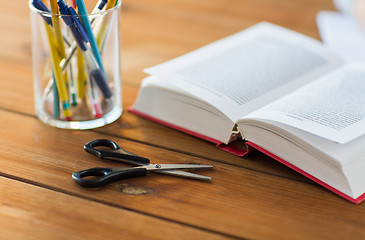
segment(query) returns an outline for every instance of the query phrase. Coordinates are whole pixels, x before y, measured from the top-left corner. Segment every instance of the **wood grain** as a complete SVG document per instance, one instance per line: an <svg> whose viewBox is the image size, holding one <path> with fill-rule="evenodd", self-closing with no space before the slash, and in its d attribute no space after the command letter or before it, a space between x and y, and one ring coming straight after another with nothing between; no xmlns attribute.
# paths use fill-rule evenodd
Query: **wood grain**
<svg viewBox="0 0 365 240"><path fill-rule="evenodd" d="M33 103L31 45L29 10L26 1L10 1L0 0L2 4L0 11L0 72L2 77L0 81L0 137L0 191L0 209L1 239L172 239L280 239L365 239L365 204L353 205L260 153L255 153L244 158L234 156L218 149L212 144L139 117L126 111L136 98L141 81L146 76L143 69L168 60L263 21L268 21L319 39L315 19L319 10L334 10L331 0L183 0L124 0L122 10L122 54L123 100L124 113L118 121L105 127L86 131L69 131L46 126L35 117ZM131 151L150 158L152 162L165 163L198 163L214 165L214 170L200 173L213 177L213 182L202 182L155 174L146 177L117 182L101 189L82 189L72 182L71 174L75 171L96 166L120 166L113 162L104 162L84 152L82 148L85 143L96 138L109 138Z"/></svg>
<svg viewBox="0 0 365 240"><path fill-rule="evenodd" d="M186 235L189 235L189 239L228 239L217 234L207 233L201 230L149 216L91 201L38 187L25 183L0 177L0 189L2 193L8 193L6 197L2 197L0 201L0 220L1 224L0 239L7 239L81 239L182 239L186 239Z"/></svg>

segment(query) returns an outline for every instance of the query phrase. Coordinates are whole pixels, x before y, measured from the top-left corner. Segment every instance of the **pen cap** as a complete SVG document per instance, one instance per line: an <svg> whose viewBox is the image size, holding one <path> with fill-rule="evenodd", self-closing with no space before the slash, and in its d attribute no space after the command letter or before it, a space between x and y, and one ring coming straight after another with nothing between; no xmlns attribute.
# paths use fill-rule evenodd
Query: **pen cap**
<svg viewBox="0 0 365 240"><path fill-rule="evenodd" d="M42 1L43 0L32 0L32 3L30 3L34 8L38 10L43 12L50 13L50 11ZM48 25L52 26L52 20L50 16L43 15L44 20L45 20Z"/></svg>
<svg viewBox="0 0 365 240"><path fill-rule="evenodd" d="M102 10L108 1L109 0L100 0L97 5L97 8L100 10Z"/></svg>
<svg viewBox="0 0 365 240"><path fill-rule="evenodd" d="M89 129L103 126L117 120L122 112L121 79L121 65L120 56L121 52L120 29L121 2L107 11L105 7L100 11L85 15L79 15L69 6L65 0L58 0L56 12L54 7L47 9L41 0L29 0L32 36L32 52L35 108L38 118L45 123L56 127L68 129ZM99 40L100 44L98 50L100 54L99 59L102 63L102 68L92 50L89 41L91 37ZM83 29L83 24L79 21L86 16L92 27L92 36ZM98 9L98 6L88 5L86 9ZM84 1L88 4L95 1ZM99 2L98 4L106 4Z"/></svg>

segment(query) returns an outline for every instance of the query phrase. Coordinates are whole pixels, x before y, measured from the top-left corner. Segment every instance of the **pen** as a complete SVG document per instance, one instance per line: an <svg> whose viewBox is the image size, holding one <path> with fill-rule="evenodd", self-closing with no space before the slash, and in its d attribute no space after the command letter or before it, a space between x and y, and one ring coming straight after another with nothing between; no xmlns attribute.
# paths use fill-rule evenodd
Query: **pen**
<svg viewBox="0 0 365 240"><path fill-rule="evenodd" d="M49 45L52 68L53 69L56 82L57 88L61 102L64 115L65 119L68 121L72 120L71 114L72 115L69 104L67 90L64 80L63 76L62 71L59 64L60 60L60 57L55 46L56 40L53 34L52 29L50 26L45 23L45 27L48 38L47 37Z"/></svg>
<svg viewBox="0 0 365 240"><path fill-rule="evenodd" d="M55 118L59 118L60 114L59 100L59 96L57 88L56 81L54 74L54 70L52 68L52 78L53 80L52 89L54 97L53 106L53 115Z"/></svg>
<svg viewBox="0 0 365 240"><path fill-rule="evenodd" d="M90 43L91 47L96 59L99 64L101 69L104 71L99 50L93 33L90 21L89 22L87 11L83 0L75 0L80 16L81 20L90 39Z"/></svg>
<svg viewBox="0 0 365 240"><path fill-rule="evenodd" d="M63 0L58 0L58 4L61 15L62 13L62 18L66 25L68 26L72 33L77 44L82 51L86 51L87 47L85 43L89 41L89 39L85 31L83 31L83 28L79 29L80 25L77 24L77 18L72 16L72 12L70 12L70 9L74 9L69 7L65 4Z"/></svg>
<svg viewBox="0 0 365 240"><path fill-rule="evenodd" d="M63 57L64 59L66 55L65 50L63 43L63 39L61 29L60 23L57 15L58 13L58 6L56 2L56 0L50 0L51 9L52 15L52 22L54 30L55 38L55 43L53 46L53 51L56 46L57 46L57 52L54 52L55 56L58 52L59 58L57 64L57 69L60 69L59 65ZM66 72L60 79L58 82L57 87L58 88L60 97L63 102L62 106L63 106L65 116L66 120L71 120L71 111L69 107L69 99L67 90L66 85L68 81L68 73ZM53 58L54 60L57 58ZM62 71L61 74L62 76Z"/></svg>
<svg viewBox="0 0 365 240"><path fill-rule="evenodd" d="M78 21L77 15L75 11L72 7L68 7L62 0L58 0L59 9L62 14L62 18L66 24L70 29L75 39L84 58L85 62L87 66L90 71L90 76L93 77L96 83L100 89L103 94L105 98L111 98L112 94L107 82L106 76L95 58L93 54L91 54L86 44L89 40L89 39L86 33L83 29L83 26Z"/></svg>
<svg viewBox="0 0 365 240"><path fill-rule="evenodd" d="M87 85L90 102L91 107L94 118L97 119L102 117L102 110L98 95L96 90L94 86L94 82L92 78L90 76L86 78L88 83Z"/></svg>
<svg viewBox="0 0 365 240"><path fill-rule="evenodd" d="M70 102L72 106L77 106L77 92L75 84L73 70L72 65L70 65L69 72L69 80L70 78L69 88L71 97L70 98Z"/></svg>
<svg viewBox="0 0 365 240"><path fill-rule="evenodd" d="M63 37L59 20L57 15L58 13L58 6L56 0L50 0L51 9L52 15L52 23L54 27L54 32L55 34L58 47L58 50L60 54L61 59L66 57L65 49L63 43Z"/></svg>
<svg viewBox="0 0 365 240"><path fill-rule="evenodd" d="M99 49L101 49L103 45L104 40L107 32L108 28L106 24L107 21L110 16L109 14L107 17L104 17L101 25L97 36L96 39ZM106 10L110 9L115 6L116 2L116 0L109 0L106 5Z"/></svg>
<svg viewBox="0 0 365 240"><path fill-rule="evenodd" d="M86 77L84 63L84 61L82 57L81 51L78 48L77 53L77 65L78 71L77 75L78 83L78 94L79 98L83 100L85 97L85 93Z"/></svg>
<svg viewBox="0 0 365 240"><path fill-rule="evenodd" d="M53 101L53 115L55 118L59 118L60 114L59 103L59 97L57 88L56 83L56 79L54 75L54 71L52 68L52 78L53 86L52 84L53 96L54 100ZM50 13L49 9L46 6L41 0L33 0L32 2L33 6L39 10ZM43 15L41 15L45 21L49 26L53 26L52 23L52 19L47 17Z"/></svg>

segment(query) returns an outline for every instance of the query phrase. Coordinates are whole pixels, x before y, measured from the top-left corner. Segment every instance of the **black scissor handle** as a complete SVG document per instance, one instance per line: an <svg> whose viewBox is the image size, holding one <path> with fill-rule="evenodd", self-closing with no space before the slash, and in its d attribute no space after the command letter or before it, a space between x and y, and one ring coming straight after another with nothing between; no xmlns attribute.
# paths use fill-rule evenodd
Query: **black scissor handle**
<svg viewBox="0 0 365 240"><path fill-rule="evenodd" d="M98 139L91 141L84 145L84 150L89 153L94 155L102 159L110 159L120 161L131 164L136 165L146 165L150 163L149 159L130 152L118 146L114 141L105 139ZM97 149L97 147L106 147L110 149L111 150L105 150Z"/></svg>
<svg viewBox="0 0 365 240"><path fill-rule="evenodd" d="M147 172L146 168L103 168L97 167L95 168L87 169L76 172L72 174L72 179L73 177L74 182L83 187L92 188L101 187L113 182L124 179L136 177L146 176ZM88 177L94 177L91 179L85 179Z"/></svg>

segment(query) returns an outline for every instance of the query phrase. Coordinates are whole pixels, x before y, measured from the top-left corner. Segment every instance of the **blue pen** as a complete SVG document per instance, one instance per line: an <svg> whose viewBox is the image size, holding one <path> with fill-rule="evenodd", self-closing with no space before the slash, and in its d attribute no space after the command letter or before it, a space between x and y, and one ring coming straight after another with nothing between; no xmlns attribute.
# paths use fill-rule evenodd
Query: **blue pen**
<svg viewBox="0 0 365 240"><path fill-rule="evenodd" d="M68 10L68 9L67 5L62 1L64 0L58 0L59 10L62 15L62 18L66 24L70 29L78 45L82 51L86 51L87 49L87 47L85 43L84 44L84 39L76 24L76 23L70 15L71 15Z"/></svg>
<svg viewBox="0 0 365 240"><path fill-rule="evenodd" d="M81 24L77 24L78 19L77 19L75 10L71 7L68 7L62 0L58 0L59 9L61 14L62 14L62 18L66 24L70 29L79 47L84 58L88 68L90 71L90 76L93 78L103 94L105 98L109 98L113 95L107 83L107 80L98 63L93 54L91 54L89 49L86 43L89 41L86 33Z"/></svg>
<svg viewBox="0 0 365 240"><path fill-rule="evenodd" d="M75 10L71 7L68 7L67 9L72 18L76 25L76 26L85 42L89 42L90 41L86 31L85 30L82 24L78 18L77 19L77 14Z"/></svg>

